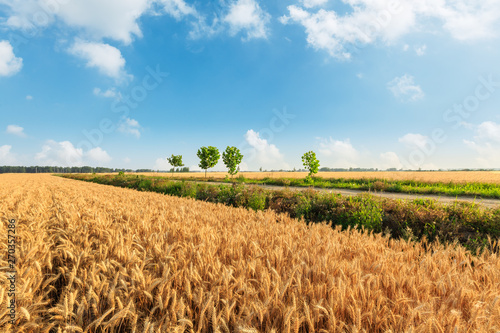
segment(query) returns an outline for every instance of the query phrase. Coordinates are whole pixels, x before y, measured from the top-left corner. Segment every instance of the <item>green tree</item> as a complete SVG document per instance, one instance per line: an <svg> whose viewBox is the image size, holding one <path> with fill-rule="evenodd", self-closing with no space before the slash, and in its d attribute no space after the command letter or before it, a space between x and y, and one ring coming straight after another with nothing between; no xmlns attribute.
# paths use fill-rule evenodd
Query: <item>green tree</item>
<svg viewBox="0 0 500 333"><path fill-rule="evenodd" d="M179 167L184 166L183 162L182 161L182 155L173 155L172 153L171 157L167 157L167 159L168 163L174 167L174 168L171 169L172 173L172 177L173 176L173 172L175 168L175 167Z"/></svg>
<svg viewBox="0 0 500 333"><path fill-rule="evenodd" d="M239 149L233 146L228 146L222 155L222 158L225 165L228 169L228 172L232 177L239 172L239 165L242 161L243 155L241 154Z"/></svg>
<svg viewBox="0 0 500 333"><path fill-rule="evenodd" d="M217 163L220 158L219 150L215 147L209 146L207 147L202 147L198 150L197 155L200 159L199 167L205 170L205 176L206 178L207 169L214 167Z"/></svg>
<svg viewBox="0 0 500 333"><path fill-rule="evenodd" d="M312 151L310 151L305 153L302 157L302 161L304 166L308 171L309 169L309 175L306 177L311 177L312 175L317 173L319 168L319 162L316 157L315 153Z"/></svg>

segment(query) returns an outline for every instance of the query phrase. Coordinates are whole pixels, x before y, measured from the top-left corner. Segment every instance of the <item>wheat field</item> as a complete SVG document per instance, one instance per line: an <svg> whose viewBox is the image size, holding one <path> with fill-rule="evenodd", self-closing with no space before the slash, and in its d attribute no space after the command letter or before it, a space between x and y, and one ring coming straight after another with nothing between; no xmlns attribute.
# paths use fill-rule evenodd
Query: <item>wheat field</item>
<svg viewBox="0 0 500 333"><path fill-rule="evenodd" d="M419 172L405 171L393 172L379 171L377 172L319 172L316 176L326 179L374 179L372 178L391 180L412 180L426 182L442 182L447 183L451 182L458 183L468 183L475 182L500 184L500 171L425 171ZM241 172L236 175L242 175L246 178L250 179L277 178L305 178L308 172ZM204 173L173 173L174 177L190 178L188 177L205 178ZM224 179L228 173L224 172L209 172L206 177L213 177L219 179ZM172 177L172 173L138 173L143 175L156 176Z"/></svg>
<svg viewBox="0 0 500 333"><path fill-rule="evenodd" d="M500 331L500 260L496 254L483 253L479 258L472 256L459 247L437 245L426 253L420 243L390 240L386 237L351 230L343 232L324 223L310 225L270 211L256 212L198 201L83 182L45 175L0 175L1 269L5 272L7 247L7 219L17 219L17 317L15 325L8 324L6 305L9 301L5 274L1 274L0 304L0 330L22 332L494 332Z"/></svg>

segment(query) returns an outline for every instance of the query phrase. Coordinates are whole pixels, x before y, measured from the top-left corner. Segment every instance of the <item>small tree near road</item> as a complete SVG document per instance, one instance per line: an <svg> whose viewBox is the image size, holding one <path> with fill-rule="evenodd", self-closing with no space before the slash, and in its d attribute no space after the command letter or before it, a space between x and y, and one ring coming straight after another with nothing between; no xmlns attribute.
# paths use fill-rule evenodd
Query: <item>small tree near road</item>
<svg viewBox="0 0 500 333"><path fill-rule="evenodd" d="M179 167L184 166L183 162L182 161L182 155L173 155L172 153L171 157L167 157L167 159L168 163L174 167L172 170L172 175L173 177L173 172L175 167Z"/></svg>
<svg viewBox="0 0 500 333"><path fill-rule="evenodd" d="M312 175L317 173L319 168L319 162L316 157L315 153L312 151L310 151L305 153L302 157L302 161L304 166L308 171L309 169L309 173L307 177L310 178Z"/></svg>
<svg viewBox="0 0 500 333"><path fill-rule="evenodd" d="M207 147L202 147L198 150L197 155L200 159L199 167L204 170L205 170L205 179L207 175L207 169L214 167L217 163L220 158L219 150L215 147L209 146Z"/></svg>
<svg viewBox="0 0 500 333"><path fill-rule="evenodd" d="M239 165L242 161L243 155L241 154L239 149L233 146L232 147L228 146L222 155L223 161L225 165L228 169L228 172L232 177L239 172Z"/></svg>

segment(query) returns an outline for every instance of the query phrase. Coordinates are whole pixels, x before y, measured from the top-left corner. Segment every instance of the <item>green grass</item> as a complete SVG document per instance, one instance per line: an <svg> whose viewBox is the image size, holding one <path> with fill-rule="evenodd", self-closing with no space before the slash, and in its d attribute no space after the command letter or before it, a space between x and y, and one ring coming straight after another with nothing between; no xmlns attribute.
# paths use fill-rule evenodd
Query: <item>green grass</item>
<svg viewBox="0 0 500 333"><path fill-rule="evenodd" d="M188 197L200 200L256 210L271 209L279 213L286 213L295 218L303 219L308 223L331 221L333 225L340 225L344 228L363 228L377 232L389 233L393 238L426 242L435 241L452 243L456 242L478 255L484 248L498 253L500 237L500 206L496 209L488 209L473 203L458 202L453 205L444 205L430 199L420 199L408 201L376 197L368 194L347 197L337 194L315 191L309 188L303 191L279 190L268 190L255 186L245 186L235 183L231 185L214 185L185 181L172 181L163 177L131 175L101 175L65 174L59 176L67 178L135 189L142 191L151 191L181 197Z"/></svg>
<svg viewBox="0 0 500 333"><path fill-rule="evenodd" d="M282 186L329 188L362 190L366 191L387 192L419 194L428 194L458 197L493 198L500 199L500 184L482 183L477 182L464 184L460 183L430 182L425 182L409 180L402 181L378 179L345 179L341 178L335 179L327 179L314 177L309 181L305 179L289 178L266 178L258 180L254 179L249 179L239 176L234 179L235 183L258 184ZM172 179L181 180L217 182L232 182L232 179L200 178L190 177L192 178L170 178Z"/></svg>

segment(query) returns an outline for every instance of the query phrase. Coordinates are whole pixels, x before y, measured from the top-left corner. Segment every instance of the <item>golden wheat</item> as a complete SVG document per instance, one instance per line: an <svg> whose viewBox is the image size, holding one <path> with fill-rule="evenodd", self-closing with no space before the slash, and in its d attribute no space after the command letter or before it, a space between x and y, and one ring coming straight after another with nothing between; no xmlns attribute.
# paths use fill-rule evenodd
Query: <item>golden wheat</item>
<svg viewBox="0 0 500 333"><path fill-rule="evenodd" d="M256 212L187 199L75 181L47 175L0 175L0 232L2 236L1 270L7 268L7 219L17 219L17 295L18 311L15 325L10 325L5 309L8 302L5 273L0 275L2 308L0 314L0 330L22 332L186 332L404 332L498 332L500 328L500 260L497 254L486 253L474 258L461 247L434 245L427 253L420 243L391 240L382 235L350 230L344 232L325 224L308 224L273 212Z"/></svg>

